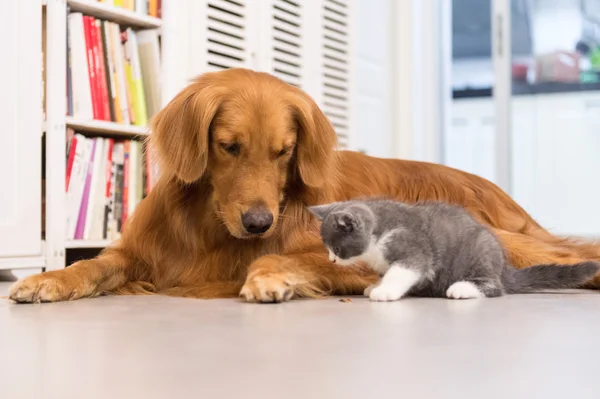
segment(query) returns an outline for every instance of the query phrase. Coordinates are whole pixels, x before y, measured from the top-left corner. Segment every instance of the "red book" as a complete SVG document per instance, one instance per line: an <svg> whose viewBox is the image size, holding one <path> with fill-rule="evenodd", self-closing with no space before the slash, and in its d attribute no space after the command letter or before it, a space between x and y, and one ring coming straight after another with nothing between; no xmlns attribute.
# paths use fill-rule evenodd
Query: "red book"
<svg viewBox="0 0 600 399"><path fill-rule="evenodd" d="M103 44L101 28L102 30L102 24L100 20L95 20L95 37L96 41L95 45L95 49L97 49L95 62L96 62L98 73L97 75L99 83L102 110L103 114L103 120L111 121L109 100L110 101L106 76L107 70L105 63L104 51L105 51Z"/></svg>
<svg viewBox="0 0 600 399"><path fill-rule="evenodd" d="M90 32L94 63L95 70L94 71L94 77L96 93L96 98L98 111L98 115L95 119L105 120L103 98L101 82L104 80L104 75L101 75L100 65L99 48L100 41L98 35L98 31L96 25L96 20L92 17L90 17Z"/></svg>
<svg viewBox="0 0 600 399"><path fill-rule="evenodd" d="M100 119L101 112L100 109L100 105L99 92L97 88L97 84L94 52L93 47L93 37L92 32L95 32L93 18L88 16L83 16L86 48L91 93L93 109L93 115L94 119Z"/></svg>
<svg viewBox="0 0 600 399"><path fill-rule="evenodd" d="M122 231L123 231L128 215L128 209L129 181L129 172L130 164L129 162L131 146L130 145L130 141L124 141L124 159L123 178L123 182L122 209Z"/></svg>
<svg viewBox="0 0 600 399"><path fill-rule="evenodd" d="M66 174L66 190L68 191L70 180L71 173L73 166L76 148L77 146L77 139L76 137L72 137L69 149Z"/></svg>

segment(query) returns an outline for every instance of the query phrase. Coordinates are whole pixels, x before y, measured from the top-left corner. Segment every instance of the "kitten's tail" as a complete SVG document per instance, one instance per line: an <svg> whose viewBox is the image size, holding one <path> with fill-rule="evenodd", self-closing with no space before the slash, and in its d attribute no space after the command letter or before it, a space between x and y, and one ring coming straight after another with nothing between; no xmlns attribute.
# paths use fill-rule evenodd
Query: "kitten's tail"
<svg viewBox="0 0 600 399"><path fill-rule="evenodd" d="M508 293L522 293L545 289L577 288L581 286L593 277L600 272L600 263L589 261L571 265L538 265L522 269L510 269L503 278L505 287Z"/></svg>

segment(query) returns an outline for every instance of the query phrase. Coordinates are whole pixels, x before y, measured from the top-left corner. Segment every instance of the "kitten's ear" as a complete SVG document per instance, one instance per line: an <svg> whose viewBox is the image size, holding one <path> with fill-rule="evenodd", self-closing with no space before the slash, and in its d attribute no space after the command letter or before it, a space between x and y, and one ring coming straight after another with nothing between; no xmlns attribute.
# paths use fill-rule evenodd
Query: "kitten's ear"
<svg viewBox="0 0 600 399"><path fill-rule="evenodd" d="M319 221L323 221L326 217L331 211L334 207L336 203L331 203L333 204L329 204L314 206L308 207L308 209Z"/></svg>
<svg viewBox="0 0 600 399"><path fill-rule="evenodd" d="M355 230L358 224L358 222L354 215L347 213L342 213L337 216L336 220L338 228L342 231L348 232L349 233Z"/></svg>

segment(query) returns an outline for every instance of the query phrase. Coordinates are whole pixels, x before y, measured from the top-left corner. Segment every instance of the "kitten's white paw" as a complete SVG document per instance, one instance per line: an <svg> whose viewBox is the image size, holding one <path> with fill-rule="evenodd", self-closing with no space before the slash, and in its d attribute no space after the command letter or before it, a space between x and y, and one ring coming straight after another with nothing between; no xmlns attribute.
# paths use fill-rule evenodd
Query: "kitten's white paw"
<svg viewBox="0 0 600 399"><path fill-rule="evenodd" d="M369 297L372 290L376 287L377 287L377 284L372 284L365 288L363 295Z"/></svg>
<svg viewBox="0 0 600 399"><path fill-rule="evenodd" d="M450 286L446 292L446 296L451 299L466 299L481 298L485 295L480 291L476 285L470 282L466 281L458 281Z"/></svg>
<svg viewBox="0 0 600 399"><path fill-rule="evenodd" d="M372 288L369 294L369 298L373 301L394 301L399 299L403 295L404 291L401 287L398 287L390 284L386 285L382 284Z"/></svg>

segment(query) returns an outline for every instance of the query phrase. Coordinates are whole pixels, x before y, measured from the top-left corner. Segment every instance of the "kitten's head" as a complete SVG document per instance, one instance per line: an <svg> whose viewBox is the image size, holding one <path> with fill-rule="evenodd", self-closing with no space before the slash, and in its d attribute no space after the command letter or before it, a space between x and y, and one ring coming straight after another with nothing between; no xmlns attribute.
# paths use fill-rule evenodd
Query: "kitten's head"
<svg viewBox="0 0 600 399"><path fill-rule="evenodd" d="M350 265L359 260L360 256L366 252L369 247L371 239L371 233L374 217L371 211L364 206L348 203L333 203L331 204L309 207L310 212L316 216L322 222L321 229L321 237L325 246L329 251L329 259L333 262L345 266Z"/></svg>

